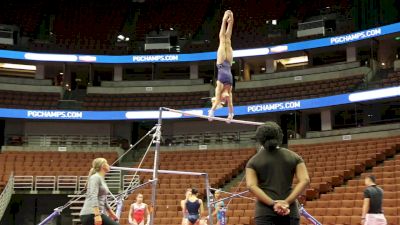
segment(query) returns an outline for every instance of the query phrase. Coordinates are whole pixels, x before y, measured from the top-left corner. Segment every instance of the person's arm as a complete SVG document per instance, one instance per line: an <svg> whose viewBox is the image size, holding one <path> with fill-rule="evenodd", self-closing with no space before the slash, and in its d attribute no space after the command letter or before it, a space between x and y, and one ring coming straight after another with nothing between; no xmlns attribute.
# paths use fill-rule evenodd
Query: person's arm
<svg viewBox="0 0 400 225"><path fill-rule="evenodd" d="M364 198L363 202L362 213L362 218L361 216L362 224L363 224L365 220L366 214L368 213L370 206L370 198Z"/></svg>
<svg viewBox="0 0 400 225"><path fill-rule="evenodd" d="M187 200L184 200L183 205L181 201L182 207L182 212L185 213L186 211L186 201Z"/></svg>
<svg viewBox="0 0 400 225"><path fill-rule="evenodd" d="M182 214L183 216L185 212L184 209L185 205L184 207L185 203L185 200L181 200L180 203L181 208L182 212Z"/></svg>
<svg viewBox="0 0 400 225"><path fill-rule="evenodd" d="M95 222L95 224L101 224L102 222L101 215L99 207L99 203L98 196L99 190L101 183L101 178L97 176L93 175L89 177L87 193L86 198L87 200L93 208L93 212L95 216L94 218Z"/></svg>
<svg viewBox="0 0 400 225"><path fill-rule="evenodd" d="M298 182L293 190L290 194L284 201L288 203L289 205L293 203L298 197L301 193L303 193L306 188L310 183L310 180L306 166L304 162L297 164L296 169L296 173L295 173L298 180Z"/></svg>
<svg viewBox="0 0 400 225"><path fill-rule="evenodd" d="M111 208L110 206L108 209L107 207L107 211L110 217L115 221L119 220L118 219L117 215L115 213Z"/></svg>
<svg viewBox="0 0 400 225"><path fill-rule="evenodd" d="M246 168L246 172L245 172L247 188L255 195L257 199L267 205L272 206L274 205L274 200L269 197L264 191L259 188L258 184L258 180L257 175L255 170L251 168Z"/></svg>
<svg viewBox="0 0 400 225"><path fill-rule="evenodd" d="M200 206L200 216L204 216L204 207L203 202L200 198L199 200Z"/></svg>
<svg viewBox="0 0 400 225"><path fill-rule="evenodd" d="M149 207L146 203L145 209L147 221L146 220L146 225L149 225L150 223L150 212Z"/></svg>

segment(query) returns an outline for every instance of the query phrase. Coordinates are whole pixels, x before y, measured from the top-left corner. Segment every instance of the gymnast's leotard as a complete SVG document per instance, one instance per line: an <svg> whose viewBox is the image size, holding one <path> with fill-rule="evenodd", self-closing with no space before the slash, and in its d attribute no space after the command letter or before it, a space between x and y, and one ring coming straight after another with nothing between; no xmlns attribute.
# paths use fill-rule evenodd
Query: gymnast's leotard
<svg viewBox="0 0 400 225"><path fill-rule="evenodd" d="M132 211L132 215L131 215L137 223L138 224L144 224L144 218L146 205L144 204L140 204L134 203L131 205Z"/></svg>
<svg viewBox="0 0 400 225"><path fill-rule="evenodd" d="M187 218L192 224L196 223L199 218L200 218L199 213L200 203L198 199L196 201L192 202L188 200L186 202L186 207L188 214Z"/></svg>
<svg viewBox="0 0 400 225"><path fill-rule="evenodd" d="M226 60L221 64L217 64L218 72L218 81L225 85L232 85L233 83L233 78L231 70L231 64Z"/></svg>
<svg viewBox="0 0 400 225"><path fill-rule="evenodd" d="M215 203L214 207L216 208L219 207L219 209L223 208L225 206L223 201ZM219 210L217 214L217 221L221 221L222 217L221 211Z"/></svg>

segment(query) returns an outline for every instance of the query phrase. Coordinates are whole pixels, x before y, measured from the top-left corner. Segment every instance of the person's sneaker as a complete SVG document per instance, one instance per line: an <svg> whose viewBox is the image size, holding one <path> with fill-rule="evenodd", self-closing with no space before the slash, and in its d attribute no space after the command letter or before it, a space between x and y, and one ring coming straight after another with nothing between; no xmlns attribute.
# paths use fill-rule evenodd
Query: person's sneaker
<svg viewBox="0 0 400 225"><path fill-rule="evenodd" d="M213 110L209 110L208 115L209 116L208 120L211 122L213 119L210 117L214 117L214 111Z"/></svg>

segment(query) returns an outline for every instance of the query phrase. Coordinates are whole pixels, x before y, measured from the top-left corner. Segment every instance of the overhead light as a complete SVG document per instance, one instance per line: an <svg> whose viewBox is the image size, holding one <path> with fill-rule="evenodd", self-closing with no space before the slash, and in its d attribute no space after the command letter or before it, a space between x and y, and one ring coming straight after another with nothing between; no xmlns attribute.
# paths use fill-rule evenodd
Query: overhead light
<svg viewBox="0 0 400 225"><path fill-rule="evenodd" d="M62 75L65 73L61 72L58 74Z"/></svg>
<svg viewBox="0 0 400 225"><path fill-rule="evenodd" d="M170 26L170 30L173 31L175 29L171 27Z"/></svg>
<svg viewBox="0 0 400 225"><path fill-rule="evenodd" d="M277 25L277 20L275 19L273 20L272 21L272 25Z"/></svg>
<svg viewBox="0 0 400 225"><path fill-rule="evenodd" d="M124 40L126 38L124 36L120 34L119 36L118 34L117 38L120 40Z"/></svg>
<svg viewBox="0 0 400 225"><path fill-rule="evenodd" d="M261 71L265 71L267 69L265 67L261 67Z"/></svg>
<svg viewBox="0 0 400 225"><path fill-rule="evenodd" d="M127 37L126 36L125 41L129 41L130 39L131 38Z"/></svg>
<svg viewBox="0 0 400 225"><path fill-rule="evenodd" d="M380 64L383 66L385 66L385 63L383 62Z"/></svg>
<svg viewBox="0 0 400 225"><path fill-rule="evenodd" d="M330 9L329 5L328 7L327 5L326 9Z"/></svg>
<svg viewBox="0 0 400 225"><path fill-rule="evenodd" d="M15 64L9 63L0 63L0 68L10 69L25 70L36 71L36 66L34 65Z"/></svg>

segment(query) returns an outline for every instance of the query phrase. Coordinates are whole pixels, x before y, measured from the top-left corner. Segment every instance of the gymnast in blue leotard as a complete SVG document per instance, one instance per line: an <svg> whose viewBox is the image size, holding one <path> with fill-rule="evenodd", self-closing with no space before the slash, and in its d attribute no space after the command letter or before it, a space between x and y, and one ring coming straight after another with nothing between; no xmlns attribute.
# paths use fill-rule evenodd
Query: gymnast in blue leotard
<svg viewBox="0 0 400 225"><path fill-rule="evenodd" d="M203 203L202 200L197 198L198 191L196 190L198 189L192 189L191 194L187 200L186 201L184 211L188 212L187 213L187 215L188 225L198 225L200 221L200 215L202 215L204 211L203 207Z"/></svg>
<svg viewBox="0 0 400 225"><path fill-rule="evenodd" d="M217 108L221 107L221 104L227 103L229 110L228 119L233 119L234 114L233 111L232 88L234 82L231 70L231 66L233 61L233 51L231 43L232 29L234 20L232 11L227 10L224 15L219 35L219 45L217 53L217 57L218 79L216 83L215 96L212 101L212 107L209 111L209 115L210 117L214 116L214 112ZM209 120L212 121L211 117Z"/></svg>
<svg viewBox="0 0 400 225"><path fill-rule="evenodd" d="M224 207L225 207L225 205L223 201L221 201L214 204L214 209L213 216L217 215L215 216L217 217L217 221L216 225L220 225L222 223L220 222L222 219L222 215L220 210ZM220 199L220 194L222 193L218 190L216 190L214 194L214 200L217 201Z"/></svg>

